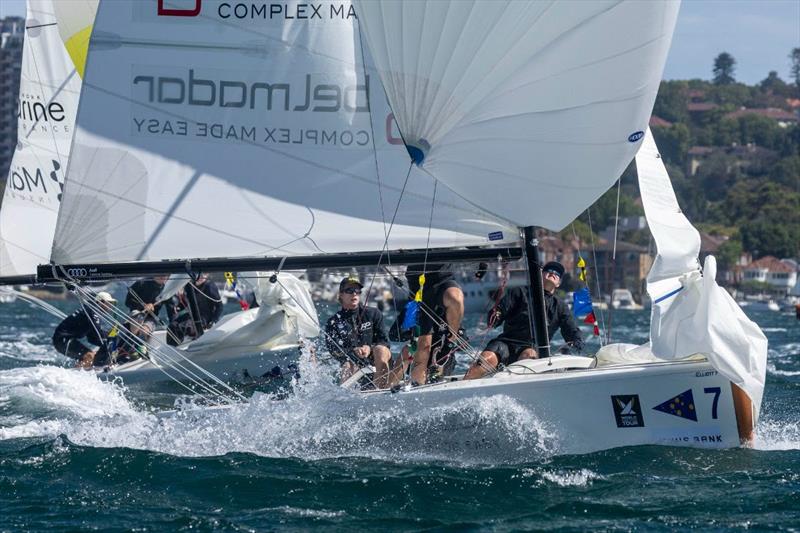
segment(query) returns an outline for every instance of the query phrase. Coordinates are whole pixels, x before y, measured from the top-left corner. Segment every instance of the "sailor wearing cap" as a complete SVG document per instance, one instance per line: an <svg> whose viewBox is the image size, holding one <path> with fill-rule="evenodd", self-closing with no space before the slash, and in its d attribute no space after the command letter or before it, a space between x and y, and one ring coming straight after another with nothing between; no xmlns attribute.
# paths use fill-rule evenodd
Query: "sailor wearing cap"
<svg viewBox="0 0 800 533"><path fill-rule="evenodd" d="M338 299L341 309L327 321L325 330L326 343L329 353L342 364L341 382L343 382L364 365L371 363L376 367L373 382L376 388L385 388L387 384L389 365L391 361L390 347L383 321L383 316L379 310L365 306L359 302L363 286L356 276L348 276L340 281Z"/></svg>
<svg viewBox="0 0 800 533"><path fill-rule="evenodd" d="M489 313L487 320L491 328L503 324L503 332L497 337L491 340L481 354L480 359L471 366L463 379L475 379L484 376L490 369L497 368L499 364L507 365L522 359L538 358L530 320L527 287L514 287L509 289L497 305ZM546 313L548 324L548 332L551 339L557 329L567 343L559 352L580 352L584 345L581 333L567 305L555 295L555 291L560 285L565 272L563 265L552 260L543 266L542 273Z"/></svg>
<svg viewBox="0 0 800 533"><path fill-rule="evenodd" d="M52 339L54 346L59 353L78 361L76 366L86 368L107 364L109 358L106 346L106 340L108 332L103 330L99 314L91 306L82 306L65 318L56 328ZM110 311L118 301L106 291L100 291L95 296L95 303L104 311ZM90 348L80 340L85 338L91 344L100 347L95 349Z"/></svg>

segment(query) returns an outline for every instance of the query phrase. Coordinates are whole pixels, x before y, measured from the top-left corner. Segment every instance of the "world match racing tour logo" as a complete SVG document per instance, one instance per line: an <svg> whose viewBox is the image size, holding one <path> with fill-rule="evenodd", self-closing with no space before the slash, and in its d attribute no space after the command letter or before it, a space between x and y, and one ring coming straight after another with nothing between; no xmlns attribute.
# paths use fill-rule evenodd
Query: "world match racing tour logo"
<svg viewBox="0 0 800 533"><path fill-rule="evenodd" d="M354 7L348 2L314 3L299 3L291 5L287 3L249 2L210 2L206 0L206 5L210 4L216 7L214 14L221 19L232 19L292 20L337 19L342 20L350 18L356 18ZM184 17L198 17L203 10L203 0L158 0L157 16Z"/></svg>

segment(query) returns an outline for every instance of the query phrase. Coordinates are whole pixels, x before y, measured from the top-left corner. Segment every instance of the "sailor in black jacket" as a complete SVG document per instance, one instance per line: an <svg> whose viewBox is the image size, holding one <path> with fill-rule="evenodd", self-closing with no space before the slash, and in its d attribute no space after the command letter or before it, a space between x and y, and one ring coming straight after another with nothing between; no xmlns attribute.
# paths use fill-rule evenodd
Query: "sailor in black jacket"
<svg viewBox="0 0 800 533"><path fill-rule="evenodd" d="M465 380L482 377L490 368L496 368L499 363L506 365L522 359L539 358L536 350L529 312L527 287L514 287L507 292L495 308L491 310L487 319L490 326L497 326L503 323L503 332L497 337L491 340L481 354L481 360L474 362L465 376ZM560 331L566 343L559 351L563 353L578 353L584 346L582 335L567 305L554 294L555 290L560 284L565 269L559 262L549 262L544 266L542 271L546 312L548 323L548 333L551 340L556 330Z"/></svg>
<svg viewBox="0 0 800 533"><path fill-rule="evenodd" d="M376 367L373 382L377 388L385 388L387 384L389 365L391 361L390 347L383 321L383 314L378 310L360 304L360 296L363 286L356 277L346 277L340 282L339 293L340 310L329 319L325 328L326 345L330 354L342 364L341 380L344 381L366 363L371 362Z"/></svg>
<svg viewBox="0 0 800 533"><path fill-rule="evenodd" d="M180 302L175 308L175 314L172 318L167 329L167 341L169 345L178 346L187 335L194 339L200 337L206 330L210 328L221 318L224 306L218 289L207 273L200 273L195 281L184 286L184 294L178 298ZM202 331L195 331L195 324L189 308L189 293L196 300L199 317L194 317L199 320L202 326Z"/></svg>
<svg viewBox="0 0 800 533"><path fill-rule="evenodd" d="M77 366L87 368L93 366L101 366L108 363L108 354L106 343L108 332L103 328L103 324L98 313L93 309L87 306L82 306L64 319L55 329L52 339L53 345L59 353L78 361ZM106 291L101 291L95 297L96 303L105 310L110 310L117 301ZM85 339L90 343L100 348L94 349L89 347L80 340Z"/></svg>

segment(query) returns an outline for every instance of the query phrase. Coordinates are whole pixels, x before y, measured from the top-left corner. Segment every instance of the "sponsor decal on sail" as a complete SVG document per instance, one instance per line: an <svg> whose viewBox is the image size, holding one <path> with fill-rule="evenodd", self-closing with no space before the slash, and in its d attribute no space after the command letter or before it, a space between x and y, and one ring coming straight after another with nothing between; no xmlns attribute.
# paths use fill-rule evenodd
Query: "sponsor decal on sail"
<svg viewBox="0 0 800 533"><path fill-rule="evenodd" d="M206 15L211 11L220 19L283 20L345 19L352 18L357 18L354 7L348 3L342 2L297 3L297 4L253 1L249 2L213 2L214 10L208 9ZM157 16L176 17L198 17L203 10L203 0L158 0Z"/></svg>

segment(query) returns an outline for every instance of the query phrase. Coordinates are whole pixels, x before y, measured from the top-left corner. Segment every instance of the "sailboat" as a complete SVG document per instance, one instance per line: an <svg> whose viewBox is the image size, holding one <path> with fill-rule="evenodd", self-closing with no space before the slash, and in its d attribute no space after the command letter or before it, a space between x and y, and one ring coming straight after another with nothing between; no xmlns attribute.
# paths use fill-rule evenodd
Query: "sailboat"
<svg viewBox="0 0 800 533"><path fill-rule="evenodd" d="M48 0L28 0L18 115L18 145L13 158L0 214L0 285L36 284L36 266L48 260L54 237L69 158L90 36L99 0L86 0L67 3ZM256 376L268 371L294 353L301 338L318 336L316 316L300 310L296 301L313 311L307 289L287 273L283 284L291 293L272 287L257 287L259 307L226 316L203 336L180 346L180 354L218 375L227 376L249 371ZM143 358L129 363L98 368L97 372L104 378L123 377L128 384L169 380L157 358ZM63 319L64 313L24 291L6 290L0 296L10 301L18 296ZM190 280L186 275L180 286Z"/></svg>
<svg viewBox="0 0 800 533"><path fill-rule="evenodd" d="M591 3L335 1L320 4L157 0L152 2L102 2L93 33L65 190L49 264L39 266L38 278L75 282L146 274L236 270L273 272L270 281L281 286L280 274L290 270L524 258L528 266L537 349L542 359L515 363L488 378L361 393L375 407L396 405L412 414L418 405L456 404L465 398L499 397L528 409L560 435L556 445L567 454L627 445L662 443L727 448L752 439L764 386L766 339L715 283L713 257L699 268L691 224L682 216L647 126L679 9L677 2L600 1ZM592 357L550 355L535 227L560 230L611 186L635 155L644 202L659 253L647 283L652 299L651 344L640 347L611 345ZM446 419L438 429L469 437L475 427L448 427Z"/></svg>

